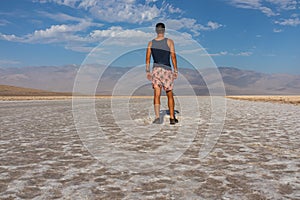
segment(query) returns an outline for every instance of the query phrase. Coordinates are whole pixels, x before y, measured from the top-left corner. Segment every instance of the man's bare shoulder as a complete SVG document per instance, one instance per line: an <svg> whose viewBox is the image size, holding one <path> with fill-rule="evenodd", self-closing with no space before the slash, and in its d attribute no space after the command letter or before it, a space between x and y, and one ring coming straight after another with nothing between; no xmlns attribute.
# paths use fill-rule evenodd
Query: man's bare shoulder
<svg viewBox="0 0 300 200"><path fill-rule="evenodd" d="M172 39L168 38L167 43L169 46L172 45L174 45L174 41Z"/></svg>
<svg viewBox="0 0 300 200"><path fill-rule="evenodd" d="M167 44L169 47L170 48L174 48L174 41L173 40L168 38L167 43Z"/></svg>

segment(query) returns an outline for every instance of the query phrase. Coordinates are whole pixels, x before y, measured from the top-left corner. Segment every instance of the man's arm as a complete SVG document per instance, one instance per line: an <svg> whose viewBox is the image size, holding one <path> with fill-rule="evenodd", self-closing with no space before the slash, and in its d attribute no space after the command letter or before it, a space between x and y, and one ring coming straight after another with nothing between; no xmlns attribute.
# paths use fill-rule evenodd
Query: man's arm
<svg viewBox="0 0 300 200"><path fill-rule="evenodd" d="M177 71L178 73L177 64L177 60L176 56L175 47L173 40L169 39L168 38L168 43L170 50L171 57L172 63L174 70L175 75L176 73L176 79L177 77Z"/></svg>
<svg viewBox="0 0 300 200"><path fill-rule="evenodd" d="M148 44L147 50L146 53L146 65L147 79L150 80L151 80L150 66L151 52L151 48L152 44L151 40Z"/></svg>
<svg viewBox="0 0 300 200"><path fill-rule="evenodd" d="M151 48L152 44L151 40L148 44L148 45L146 53L146 72L150 72L150 66L151 52Z"/></svg>

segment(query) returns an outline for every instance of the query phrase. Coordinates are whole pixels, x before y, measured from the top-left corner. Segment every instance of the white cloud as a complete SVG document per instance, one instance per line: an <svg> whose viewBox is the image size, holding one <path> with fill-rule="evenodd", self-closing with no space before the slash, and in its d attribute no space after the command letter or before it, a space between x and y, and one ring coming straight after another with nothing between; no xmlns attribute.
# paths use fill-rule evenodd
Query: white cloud
<svg viewBox="0 0 300 200"><path fill-rule="evenodd" d="M201 56L209 56L213 57L220 56L224 56L228 54L228 52L226 51L222 51L218 53L213 53L209 54L211 53L205 53L199 55Z"/></svg>
<svg viewBox="0 0 300 200"><path fill-rule="evenodd" d="M260 0L231 0L230 2L237 7L242 8L259 8L261 5Z"/></svg>
<svg viewBox="0 0 300 200"><path fill-rule="evenodd" d="M167 28L177 30L179 30L183 28L188 28L192 29L192 30L196 28L195 26L198 26L195 19L187 18L182 18L180 19L169 19L165 20L165 25L166 23Z"/></svg>
<svg viewBox="0 0 300 200"><path fill-rule="evenodd" d="M279 18L279 16L285 16L295 10L295 11L300 8L300 1L298 0L229 0L230 4L238 8L251 9L259 10L267 16L275 18L271 21L275 24L277 24L283 26L288 26L297 27L300 23L299 13L290 14L290 18L283 19L285 18ZM273 28L273 33L278 33L283 32L283 29Z"/></svg>
<svg viewBox="0 0 300 200"><path fill-rule="evenodd" d="M101 4L97 4L96 6L90 8L90 12L94 15L93 16L100 20L102 20L108 22L121 22L138 23L140 24L144 22L149 22L153 20L155 18L159 17L162 11L156 7L156 5L139 4L129 3L125 3L124 0L122 1L115 1L111 0L113 1L105 1L107 2Z"/></svg>
<svg viewBox="0 0 300 200"><path fill-rule="evenodd" d="M207 24L207 26L210 30L214 30L219 28L223 26L223 25L220 24L216 22L209 21Z"/></svg>
<svg viewBox="0 0 300 200"><path fill-rule="evenodd" d="M121 33L119 32L124 30L119 26L114 26L116 27L110 27L109 29L103 30L95 30L90 33L90 36L93 38L97 38L110 37L114 37L118 34Z"/></svg>
<svg viewBox="0 0 300 200"><path fill-rule="evenodd" d="M95 18L108 22L120 22L139 23L148 22L161 15L163 11L167 10L158 9L155 4L149 4L150 0L149 2L144 4L138 3L134 0L35 0L35 2L45 3L50 2L75 8L88 10ZM170 6L164 9L170 8L172 12L173 11L180 11L176 8Z"/></svg>
<svg viewBox="0 0 300 200"><path fill-rule="evenodd" d="M88 32L95 24L89 21L83 21L76 24L65 24L53 25L45 29L40 30L36 30L32 33L20 37L13 34L9 35L1 34L0 32L0 39L13 42L32 43L46 44L53 43L58 43L64 45L68 49L76 51L84 52L88 52L92 47L108 38L113 37L117 38L116 42L117 42L119 46L126 45L130 45L143 44L155 36L154 28L147 32L141 30L131 29L125 29L120 26L112 26L106 29L95 29ZM173 25L177 25L177 28L187 28L192 30L196 32L200 30L212 30L217 28L221 26L209 22L207 26L203 26L196 23L196 20L188 19L186 18L182 20L172 20ZM192 36L186 32L180 33L180 36L171 34L167 30L167 35L176 40L177 44L186 43L188 39L192 39Z"/></svg>
<svg viewBox="0 0 300 200"><path fill-rule="evenodd" d="M182 40L183 36L187 38L192 38L191 33L195 36L199 35L201 31L206 31L219 29L222 25L216 22L209 21L205 24L199 24L195 19L189 18L181 18L177 15L184 12L180 9L175 7L165 1L162 2L160 8L157 7L157 0L145 0L143 4L137 0L54 0L33 0L34 2L45 3L55 3L59 5L69 6L75 9L83 9L89 12L88 16L93 15L94 19L84 17L80 18L63 13L52 13L44 11L36 11L40 15L61 23L51 25L45 29L35 30L29 34L18 36L14 34L4 34L0 33L0 39L13 42L32 43L46 44L53 43L64 45L66 49L83 52L88 52L92 47L110 37L115 37L119 38L119 45L125 45L129 38L138 38L137 41L131 40L133 45L139 42L143 44L147 40L155 35L154 31L149 33L132 29L127 29L120 26L113 26L102 29L98 27L103 27L103 23L95 23L94 21L102 20L106 22L123 22L136 23L153 22L159 19L164 19L168 29L180 30L184 31L179 38L174 37L171 38L178 41L177 44ZM172 19L174 12L177 16L176 19Z"/></svg>
<svg viewBox="0 0 300 200"><path fill-rule="evenodd" d="M69 42L74 42L72 41L81 42L86 42L86 38L80 36L78 33L83 32L84 32L90 27L95 25L95 24L89 21L84 21L79 23L70 25L66 24L57 25L53 25L43 30L35 30L33 33L18 37L13 34L9 35L1 34L0 32L0 39L8 41L18 42L29 43L48 43Z"/></svg>
<svg viewBox="0 0 300 200"><path fill-rule="evenodd" d="M167 24L167 28L174 29L174 30L187 29L195 35L193 36L198 36L200 33L200 31L207 30L215 30L223 26L217 22L209 21L206 25L198 24L196 20L191 18L182 18L177 15L184 12L179 8L174 6L166 1L162 1L160 9L157 7L158 3L157 0L145 0L143 4L141 1L133 0L63 0L34 0L37 2L44 3L49 2L56 3L56 4L69 6L78 9L84 9L88 11L96 20L100 20L106 22L114 23L115 22L124 22L137 24L141 24L147 22L152 22L161 19ZM45 12L41 12L46 16L59 22L74 21L81 22L83 19L78 18L61 13L53 14ZM171 17L175 14L178 16L175 19Z"/></svg>
<svg viewBox="0 0 300 200"><path fill-rule="evenodd" d="M21 64L21 62L20 61L12 60L0 60L0 66L4 67L8 66L12 66L13 64L13 66Z"/></svg>
<svg viewBox="0 0 300 200"><path fill-rule="evenodd" d="M250 56L254 53L247 51L249 52L241 52L236 54L236 56Z"/></svg>
<svg viewBox="0 0 300 200"><path fill-rule="evenodd" d="M168 11L171 13L181 13L184 11L180 10L182 9L176 8L172 5L168 5Z"/></svg>
<svg viewBox="0 0 300 200"><path fill-rule="evenodd" d="M174 30L187 29L194 33L195 36L198 36L200 33L200 31L216 30L217 29L223 26L223 25L220 24L215 22L210 21L205 25L198 24L196 20L195 19L187 18L182 18L180 19L168 19L166 20L166 24L167 28L174 29Z"/></svg>
<svg viewBox="0 0 300 200"><path fill-rule="evenodd" d="M13 42L32 43L46 44L49 43L57 43L65 45L66 49L70 49L75 51L86 52L90 51L96 45L108 38L116 37L117 39L111 41L115 41L117 46L143 44L155 35L153 30L153 33L145 32L141 30L129 29L124 29L119 26L113 26L107 29L99 29L91 31L89 34L84 34L81 32L90 27L89 21L84 23L80 23L73 25L68 25L64 24L60 25L53 25L47 29L41 30L37 30L30 34L20 37L14 35L10 35L0 34L0 39Z"/></svg>
<svg viewBox="0 0 300 200"><path fill-rule="evenodd" d="M220 52L220 55L227 55L229 53L227 51L224 51Z"/></svg>
<svg viewBox="0 0 300 200"><path fill-rule="evenodd" d="M300 23L300 19L298 18L290 18L288 19L284 19L277 21L275 21L275 24L277 24L285 26L293 26L295 27L299 25Z"/></svg>
<svg viewBox="0 0 300 200"><path fill-rule="evenodd" d="M274 28L273 31L275 33L279 33L284 31L282 29L278 29Z"/></svg>
<svg viewBox="0 0 300 200"><path fill-rule="evenodd" d="M71 7L75 7L78 1L81 1L79 0L33 0L33 2L46 3L50 2L51 3L55 3L61 5L63 5Z"/></svg>
<svg viewBox="0 0 300 200"><path fill-rule="evenodd" d="M145 1L147 4L157 2L159 0L147 0Z"/></svg>
<svg viewBox="0 0 300 200"><path fill-rule="evenodd" d="M297 0L230 0L230 3L234 6L238 8L251 9L259 10L263 13L268 16L275 16L280 14L273 11L275 10L278 12L280 12L284 10L296 10L299 3L298 4Z"/></svg>
<svg viewBox="0 0 300 200"><path fill-rule="evenodd" d="M246 57L253 55L253 52L246 51L244 52L234 53L230 53L226 51L220 51L222 52L214 53L208 53L200 54L200 56L209 56L213 57L220 56L241 56L245 57L248 56Z"/></svg>
<svg viewBox="0 0 300 200"><path fill-rule="evenodd" d="M272 9L264 6L260 7L259 10L263 13L268 16L275 16L280 14L278 14L273 12Z"/></svg>
<svg viewBox="0 0 300 200"><path fill-rule="evenodd" d="M18 37L13 34L9 35L0 33L0 39L8 41L12 41L17 42L22 40L22 38Z"/></svg>
<svg viewBox="0 0 300 200"><path fill-rule="evenodd" d="M268 16L272 16L276 15L271 9L265 6L263 6L262 1L263 0L230 0L230 3L234 6L238 8L251 9L259 10L263 13Z"/></svg>
<svg viewBox="0 0 300 200"><path fill-rule="evenodd" d="M297 9L297 1L295 0L264 0L267 2L275 5L279 8L277 9L288 10L293 10Z"/></svg>
<svg viewBox="0 0 300 200"><path fill-rule="evenodd" d="M70 32L74 32L82 30L82 27L79 25L68 25L62 24L64 25L53 25L49 28L44 30L36 30L33 35L35 37L47 38L50 37L55 37L61 34Z"/></svg>
<svg viewBox="0 0 300 200"><path fill-rule="evenodd" d="M79 8L83 8L87 9L91 7L96 6L98 1L96 0L85 0L81 2L80 1Z"/></svg>
<svg viewBox="0 0 300 200"><path fill-rule="evenodd" d="M47 17L56 21L61 22L68 22L72 21L75 22L92 21L91 19L83 18L79 17L75 17L64 13L51 13L44 11L38 11L38 14L44 17ZM102 24L97 24L100 25Z"/></svg>
<svg viewBox="0 0 300 200"><path fill-rule="evenodd" d="M124 38L130 38L134 37L141 38L150 38L148 37L153 35L151 33L147 33L140 30L129 29L125 30L122 27L118 26L113 26L108 29L104 30L95 30L90 34L91 38L115 37Z"/></svg>
<svg viewBox="0 0 300 200"><path fill-rule="evenodd" d="M51 27L44 30L37 30L35 31L31 34L27 35L24 39L25 42L29 42L36 43L36 42L43 43L57 42L62 41L66 41L70 40L71 41L75 39L76 40L81 40L83 39L75 34L78 32L85 31L85 30L93 25L94 24L88 21L84 21L74 25L69 25L65 24L59 25L52 25Z"/></svg>

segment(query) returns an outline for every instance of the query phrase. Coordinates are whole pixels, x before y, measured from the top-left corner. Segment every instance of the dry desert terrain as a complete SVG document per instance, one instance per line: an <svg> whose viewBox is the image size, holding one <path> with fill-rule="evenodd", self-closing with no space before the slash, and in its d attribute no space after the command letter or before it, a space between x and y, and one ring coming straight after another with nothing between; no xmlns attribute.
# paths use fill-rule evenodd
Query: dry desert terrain
<svg viewBox="0 0 300 200"><path fill-rule="evenodd" d="M0 199L239 199L300 199L300 107L289 104L280 104L267 102L239 101L226 98L226 117L220 115L218 108L212 109L210 97L198 97L198 107L189 98L176 96L176 108L181 112L178 116L180 121L178 126L169 126L167 121L159 125L152 125L152 98L117 99L101 98L95 100L95 113L88 112L88 99L83 99L74 107L71 100L33 101L0 101L0 133ZM210 143L211 148L207 156L199 157L202 147ZM221 123L211 120L212 110L225 120ZM209 132L210 128L222 126L220 134L215 135L215 131ZM187 101L190 105L185 112L182 105ZM162 111L166 110L166 103L164 98L162 104ZM124 105L128 105L130 118L126 117L127 111ZM95 116L98 122L92 121ZM199 117L193 117L194 112Z"/></svg>
<svg viewBox="0 0 300 200"><path fill-rule="evenodd" d="M267 102L284 103L299 105L300 105L300 96L226 96L229 98L239 100L259 101Z"/></svg>

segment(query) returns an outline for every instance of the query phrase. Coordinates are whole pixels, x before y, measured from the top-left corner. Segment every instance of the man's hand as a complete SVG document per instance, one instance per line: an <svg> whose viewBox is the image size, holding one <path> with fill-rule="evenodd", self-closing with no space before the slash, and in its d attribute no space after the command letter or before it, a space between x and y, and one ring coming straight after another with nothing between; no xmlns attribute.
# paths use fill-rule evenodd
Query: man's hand
<svg viewBox="0 0 300 200"><path fill-rule="evenodd" d="M173 74L173 78L176 79L178 78L178 72L174 72Z"/></svg>
<svg viewBox="0 0 300 200"><path fill-rule="evenodd" d="M147 78L150 82L152 80L152 76L150 72L147 72L146 75Z"/></svg>

